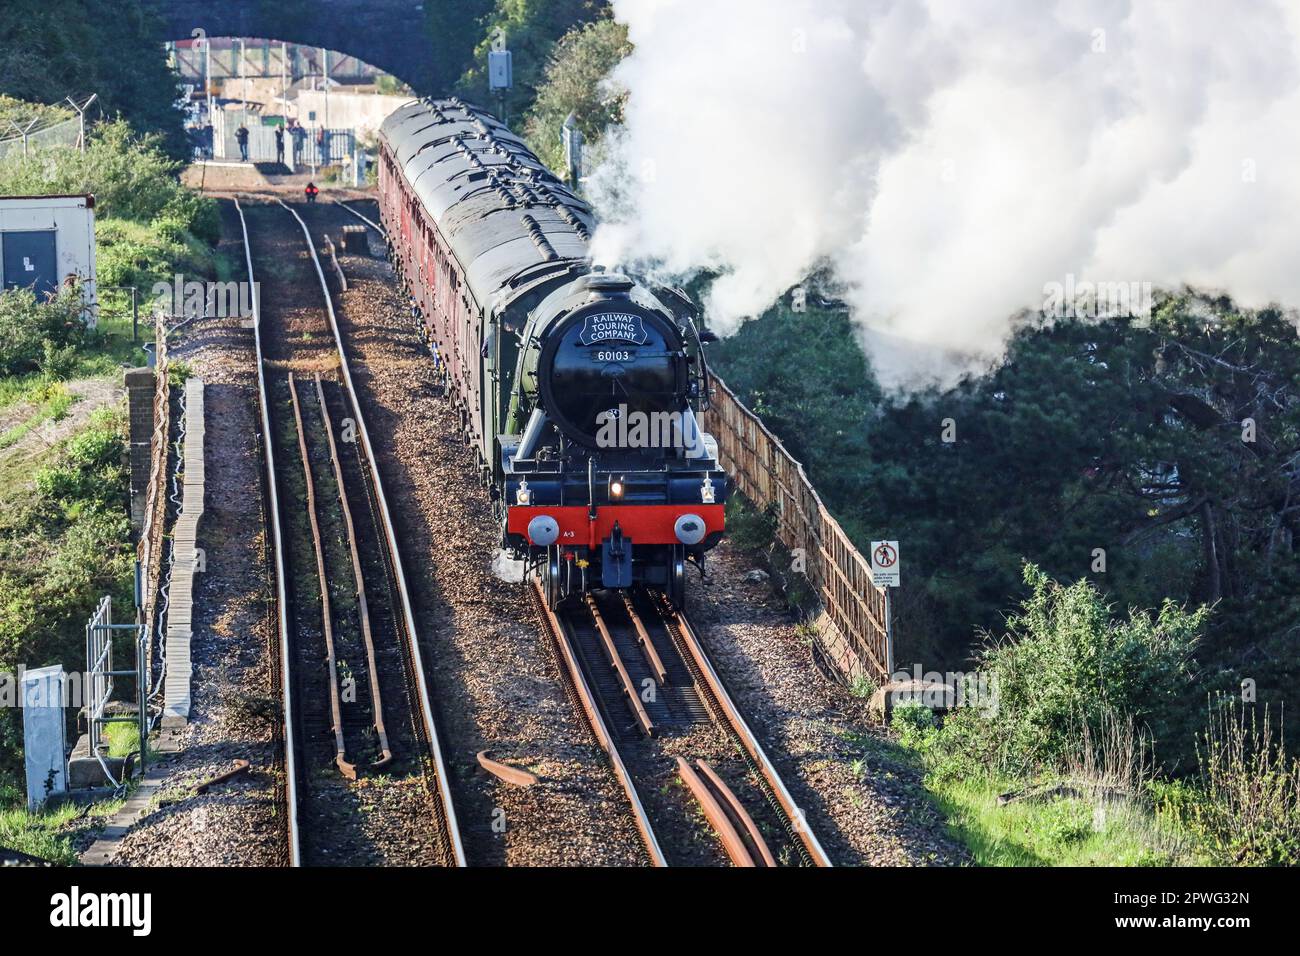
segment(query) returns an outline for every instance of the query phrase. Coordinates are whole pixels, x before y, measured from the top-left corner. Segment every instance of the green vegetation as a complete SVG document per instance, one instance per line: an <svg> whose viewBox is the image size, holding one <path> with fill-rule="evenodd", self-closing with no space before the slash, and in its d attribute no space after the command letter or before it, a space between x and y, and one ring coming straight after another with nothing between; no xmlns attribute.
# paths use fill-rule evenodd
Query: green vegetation
<svg viewBox="0 0 1300 956"><path fill-rule="evenodd" d="M1008 784L978 777L947 782L936 787L935 800L955 835L967 846L978 866L1154 866L1195 865L1206 862L1169 821L1141 806L1118 803L1110 805L1072 796L1058 796L1043 800L1016 802L1002 806L997 799Z"/></svg>
<svg viewBox="0 0 1300 956"><path fill-rule="evenodd" d="M126 424L122 411L111 406L77 413L77 395L96 394L100 403L120 385L121 366L142 363L140 347L131 343L130 297L105 287L131 284L140 290L143 340L153 339L148 317L153 285L183 271L186 279L211 278L220 267L210 249L220 233L215 204L185 189L177 179L179 165L165 154L159 136L138 134L120 119L92 129L86 152L53 146L0 159L0 193L93 193L96 197L97 250L100 309L95 330L82 322L80 296L72 289L45 301L22 289L0 293L0 411L6 422L0 433L0 673L58 662L71 671L84 669L84 623L100 598L109 593L118 607L131 606L133 552L127 515ZM17 790L22 758L20 710L0 710L0 789ZM20 809L4 811L32 846L46 846L60 818L41 815L19 826ZM115 754L138 747L132 727L114 724L108 735Z"/></svg>
<svg viewBox="0 0 1300 956"><path fill-rule="evenodd" d="M128 221L152 227L164 240L183 241L190 236L210 244L217 240L220 228L215 203L182 186L177 178L182 164L164 153L161 138L155 134L141 134L123 120L100 123L89 133L86 152L65 148L34 149L26 158L21 153L6 157L0 165L0 194L90 193L96 196L97 229L103 229L106 220Z"/></svg>
<svg viewBox="0 0 1300 956"><path fill-rule="evenodd" d="M142 0L7 0L0 8L0 93L41 104L64 104L64 97L98 93L92 116L123 116L137 131L160 134L163 149L176 158L185 154L185 140L177 107L178 85L158 38L153 5Z"/></svg>
<svg viewBox="0 0 1300 956"><path fill-rule="evenodd" d="M122 463L125 450L125 422L122 414L103 408L92 415L88 427L59 444L33 474L11 475L6 471L0 489L0 643L0 671L13 673L19 665L34 667L58 660L71 670L84 669L84 623L102 594L111 594L118 606L130 606L133 555L126 511L127 475ZM0 781L16 779L21 771L21 726L19 710L7 708L0 712Z"/></svg>
<svg viewBox="0 0 1300 956"><path fill-rule="evenodd" d="M1021 573L1027 560L1058 581L1090 580L1111 603L1123 608L1160 608L1166 603L1212 607L1191 660L1200 679L1192 698L1209 691L1235 692L1249 678L1260 702L1300 704L1300 515L1295 464L1300 454L1300 341L1291 318L1277 309L1248 310L1189 292L1160 300L1148 324L1130 320L1026 322L1013 334L1003 363L950 389L887 397L875 385L843 308L811 300L804 314L782 304L711 349L712 365L803 462L820 494L856 542L897 536L906 548L905 586L894 596L897 661L936 670L964 669L975 646L972 636L1000 628L1005 610L1033 590ZM1156 739L1168 756L1190 753L1196 720L1186 719L1178 741Z"/></svg>
<svg viewBox="0 0 1300 956"><path fill-rule="evenodd" d="M1063 587L1030 565L1024 575L1032 591L999 639L988 638L978 655L979 673L988 683L977 686L968 678L963 690L979 693L939 720L923 702L900 702L891 718L900 743L924 762L926 784L953 829L980 863L992 865L1057 865L1294 864L1300 861L1300 762L1287 756L1264 715L1221 698L1215 701L1190 759L1198 772L1177 778L1178 763L1153 752L1159 742L1178 742L1189 719L1190 656L1209 617L1207 608L1190 611L1168 603L1156 615L1138 611L1119 617L1087 580Z"/></svg>
<svg viewBox="0 0 1300 956"><path fill-rule="evenodd" d="M45 371L44 366L53 366L52 371L66 371L68 354L64 349L75 351L76 347L84 343L90 334L81 318L82 302L80 291L63 289L56 298L39 300L30 290L16 289L0 294L0 375L8 376L36 370Z"/></svg>
<svg viewBox="0 0 1300 956"><path fill-rule="evenodd" d="M67 105L55 104L33 103L0 93L0 129L5 131L4 136L14 135L9 123L24 128L34 120L40 128L74 118L76 113Z"/></svg>
<svg viewBox="0 0 1300 956"><path fill-rule="evenodd" d="M1206 728L1198 740L1198 773L1189 781L1179 781L1155 789L1158 805L1198 840L1214 862L1223 865L1296 865L1300 860L1300 760L1286 752L1279 732L1276 737L1267 708L1262 713L1221 697L1211 703Z"/></svg>
<svg viewBox="0 0 1300 956"><path fill-rule="evenodd" d="M477 42L456 84L456 93L496 111L497 105L487 86L487 56L495 37L503 32L512 56L513 85L505 100L507 116L515 121L531 108L557 40L573 27L607 15L609 7L601 0L492 0L487 3L473 0L458 5L465 13L481 10L478 20ZM449 11L433 16L442 19L452 15Z"/></svg>
<svg viewBox="0 0 1300 956"><path fill-rule="evenodd" d="M537 88L535 99L523 125L524 133L530 146L550 169L562 174L565 166L560 134L566 118L572 113L583 138L588 157L584 162L591 169L599 156L599 144L607 128L621 121L626 94L609 86L604 80L617 63L631 51L625 26L610 19L600 19L573 28L556 43L546 63L543 80Z"/></svg>
<svg viewBox="0 0 1300 956"><path fill-rule="evenodd" d="M27 813L23 806L23 796L18 790L0 784L0 845L65 866L75 865L79 860L72 841L84 831L96 828L121 808L123 800L102 801L87 807L83 807L68 803L33 814Z"/></svg>

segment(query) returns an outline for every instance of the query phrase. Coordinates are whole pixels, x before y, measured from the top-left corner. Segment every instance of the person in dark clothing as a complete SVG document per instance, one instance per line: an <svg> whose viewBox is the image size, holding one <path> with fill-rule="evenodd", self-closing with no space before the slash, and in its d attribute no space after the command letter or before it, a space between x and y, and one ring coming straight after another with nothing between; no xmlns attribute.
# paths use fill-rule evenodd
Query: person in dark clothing
<svg viewBox="0 0 1300 956"><path fill-rule="evenodd" d="M241 157L241 161L247 162L249 157L248 152L249 132L246 126L241 124L236 133L236 138L239 146Z"/></svg>
<svg viewBox="0 0 1300 956"><path fill-rule="evenodd" d="M313 182L309 182L305 188L305 192L308 203L315 203L319 189Z"/></svg>
<svg viewBox="0 0 1300 956"><path fill-rule="evenodd" d="M277 126L274 133L276 152L276 163L283 165L284 161L284 131L282 127Z"/></svg>
<svg viewBox="0 0 1300 956"><path fill-rule="evenodd" d="M320 165L327 165L329 160L328 153L328 137L324 127L319 127L317 135L317 143L319 159Z"/></svg>
<svg viewBox="0 0 1300 956"><path fill-rule="evenodd" d="M295 166L301 162L301 157L306 137L306 130L294 119L290 133L293 143L293 158Z"/></svg>

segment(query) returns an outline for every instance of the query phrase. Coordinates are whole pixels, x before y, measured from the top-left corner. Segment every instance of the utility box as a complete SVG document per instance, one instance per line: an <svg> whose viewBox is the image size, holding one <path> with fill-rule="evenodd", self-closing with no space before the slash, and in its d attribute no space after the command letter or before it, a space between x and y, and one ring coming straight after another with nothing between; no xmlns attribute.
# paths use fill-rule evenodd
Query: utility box
<svg viewBox="0 0 1300 956"><path fill-rule="evenodd" d="M75 284L80 287L85 307L82 315L93 328L96 318L96 279L94 197L89 195L0 197L0 282L4 290L29 287L39 296L51 295L63 286Z"/></svg>
<svg viewBox="0 0 1300 956"><path fill-rule="evenodd" d="M35 812L50 796L67 792L67 758L64 704L66 676L61 666L55 665L24 672L21 678L21 696L28 809Z"/></svg>
<svg viewBox="0 0 1300 956"><path fill-rule="evenodd" d="M488 52L488 70L489 90L494 91L502 91L510 89L512 85L512 56L511 51L504 49L494 49Z"/></svg>

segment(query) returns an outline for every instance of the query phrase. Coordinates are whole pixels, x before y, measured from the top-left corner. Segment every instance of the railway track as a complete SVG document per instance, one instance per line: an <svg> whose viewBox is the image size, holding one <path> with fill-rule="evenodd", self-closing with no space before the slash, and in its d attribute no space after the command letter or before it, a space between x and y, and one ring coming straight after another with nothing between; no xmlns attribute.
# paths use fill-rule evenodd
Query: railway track
<svg viewBox="0 0 1300 956"><path fill-rule="evenodd" d="M639 592L626 601L614 594L597 594L587 601L551 614L534 585L533 601L548 633L572 704L586 720L598 745L606 754L629 805L650 861L656 865L707 864L749 866L830 865L828 858L778 774L724 688L688 621L648 592ZM384 234L373 220L340 202L341 209Z"/></svg>
<svg viewBox="0 0 1300 956"><path fill-rule="evenodd" d="M267 309L256 295L254 327L275 563L280 683L284 711L285 801L290 865L413 863L464 865L465 859L427 687L398 544L365 422L356 399L325 276L304 222L290 207L257 206L254 218L282 217L261 234L237 202L250 283L254 281L254 247L275 251L280 260L263 288L274 287L276 306ZM294 283L285 262L292 255L301 274ZM311 268L301 261L305 245Z"/></svg>
<svg viewBox="0 0 1300 956"><path fill-rule="evenodd" d="M642 589L626 596L602 591L554 610L547 607L540 584L530 583L535 607L554 648L575 706L586 718L598 745L607 753L630 806L650 859L655 865L708 864L763 867L781 865L831 865L815 834L719 679L688 620L656 594Z"/></svg>

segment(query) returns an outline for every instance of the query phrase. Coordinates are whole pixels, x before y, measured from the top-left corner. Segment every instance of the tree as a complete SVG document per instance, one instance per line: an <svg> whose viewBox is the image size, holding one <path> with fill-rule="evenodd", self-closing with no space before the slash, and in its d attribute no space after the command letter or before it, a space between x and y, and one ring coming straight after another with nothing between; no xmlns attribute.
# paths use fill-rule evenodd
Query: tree
<svg viewBox="0 0 1300 956"><path fill-rule="evenodd" d="M1229 300L1187 292L1161 300L1147 323L1129 319L1024 321L1012 337L1003 363L950 389L877 399L864 387L845 395L843 355L856 347L849 323L796 335L783 308L745 326L734 341L713 353L720 370L804 462L816 487L859 544L882 537L902 539L907 569L894 604L898 662L941 668L961 666L970 655L974 630L997 631L1005 609L1027 596L1020 568L1030 560L1058 581L1086 578L1121 607L1158 608L1166 598L1215 608L1198 656L1209 681L1226 689L1249 677L1261 699L1300 699L1300 379L1300 343L1292 317L1275 308L1242 310ZM828 415L845 434L834 437Z"/></svg>
<svg viewBox="0 0 1300 956"><path fill-rule="evenodd" d="M177 77L167 64L153 8L143 0L7 0L0 8L0 92L22 99L46 103L61 103L65 97L97 93L97 107L105 116L123 115L137 131L158 133L168 153L181 158L186 150L181 114L176 104L179 94Z"/></svg>
<svg viewBox="0 0 1300 956"><path fill-rule="evenodd" d="M426 24L435 46L432 66L435 95L446 96L452 93L461 77L474 66L477 45L484 35L484 20L493 12L494 0L442 0L442 2L428 2L424 4Z"/></svg>
<svg viewBox="0 0 1300 956"><path fill-rule="evenodd" d="M606 80L611 71L632 49L625 26L609 18L574 27L557 42L545 68L544 80L537 89L536 98L524 124L525 134L530 146L552 170L562 170L564 163L560 134L566 118L572 113L588 147L594 149L608 127L621 122L626 93L610 87Z"/></svg>
<svg viewBox="0 0 1300 956"><path fill-rule="evenodd" d="M481 39L475 48L470 65L457 84L457 92L478 103L496 108L487 86L487 56L498 33L503 33L512 55L513 85L505 100L508 116L518 118L530 108L555 43L575 25L592 21L607 14L608 10L604 0L496 0L492 10L482 21Z"/></svg>

